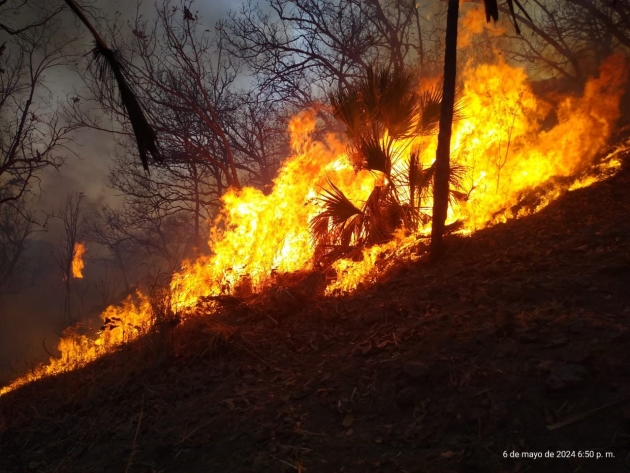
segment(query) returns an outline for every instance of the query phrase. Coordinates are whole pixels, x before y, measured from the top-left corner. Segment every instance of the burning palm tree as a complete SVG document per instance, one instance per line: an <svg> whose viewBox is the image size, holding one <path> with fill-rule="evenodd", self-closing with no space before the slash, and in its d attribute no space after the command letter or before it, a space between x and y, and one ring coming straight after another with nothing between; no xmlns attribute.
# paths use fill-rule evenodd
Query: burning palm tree
<svg viewBox="0 0 630 473"><path fill-rule="evenodd" d="M412 73L399 69L369 68L365 77L348 88L343 88L329 96L334 114L346 127L346 132L351 143L348 149L349 156L357 169L366 169L377 175L377 184L363 205L358 207L336 186L330 181L319 197L324 210L314 217L311 224L321 254L334 258L342 255L354 247L367 246L388 241L398 228L416 229L420 223L427 223L430 219L423 204L433 187L434 165L423 169L418 146L403 145L420 136L434 134L439 121L442 97L441 88L436 86L421 93L416 93L416 82ZM449 173L451 185L457 189L462 169L454 166ZM464 195L453 190L450 196L457 198ZM407 157L407 166L396 165Z"/></svg>

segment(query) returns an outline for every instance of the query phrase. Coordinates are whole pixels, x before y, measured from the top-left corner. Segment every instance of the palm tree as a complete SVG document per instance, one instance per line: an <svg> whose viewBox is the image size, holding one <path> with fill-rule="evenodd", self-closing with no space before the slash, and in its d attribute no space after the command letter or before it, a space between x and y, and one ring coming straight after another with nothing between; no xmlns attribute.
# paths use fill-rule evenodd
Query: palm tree
<svg viewBox="0 0 630 473"><path fill-rule="evenodd" d="M448 0L446 37L443 86L437 150L436 154L433 213L431 239L431 255L434 260L438 259L443 253L443 240L449 200L450 148L455 101L457 42L459 0ZM498 7L497 0L484 0L487 21L498 21ZM521 34L515 16L514 2L531 22L531 19L518 0L507 0L508 5L517 34Z"/></svg>
<svg viewBox="0 0 630 473"><path fill-rule="evenodd" d="M312 220L312 230L318 244L318 255L334 260L356 247L367 246L390 240L395 230L399 228L416 229L419 223L428 223L430 218L421 205L429 195L433 185L434 165L424 169L419 159L419 149L415 146L408 151L394 145L398 140L432 134L437 130L442 99L440 86L417 94L415 76L402 69L369 68L365 77L350 86L329 95L334 115L345 124L347 134L350 140L349 155L358 169L366 169L380 176L380 184L376 185L364 204L358 207L348 199L342 191L330 181L319 197L324 210ZM461 169L454 166L449 174L454 188L458 185ZM409 151L408 165L403 171L394 164ZM460 194L453 190L450 197L456 197Z"/></svg>
<svg viewBox="0 0 630 473"><path fill-rule="evenodd" d="M141 106L127 78L128 72L117 51L111 50L74 0L65 0L68 6L83 23L94 37L95 45L92 51L93 58L99 70L101 79L107 84L115 81L119 91L121 103L126 111L136 139L139 153L144 169L148 171L148 157L149 153L156 161L162 161L157 148L157 138L155 132L149 123Z"/></svg>

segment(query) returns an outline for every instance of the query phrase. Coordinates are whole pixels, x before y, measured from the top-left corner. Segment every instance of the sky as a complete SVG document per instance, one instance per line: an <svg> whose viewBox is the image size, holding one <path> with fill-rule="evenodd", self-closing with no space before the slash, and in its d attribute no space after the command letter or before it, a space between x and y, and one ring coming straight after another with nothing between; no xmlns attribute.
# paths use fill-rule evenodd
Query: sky
<svg viewBox="0 0 630 473"><path fill-rule="evenodd" d="M42 187L45 197L39 204L48 211L59 206L67 193L75 190L84 192L88 201L97 208L102 204L115 202L112 190L107 187L107 176L116 147L114 137L108 133L92 130L81 130L76 137L76 145L71 148L78 156L69 155L66 164L58 171L50 170L42 175ZM227 16L229 10L237 9L240 2L225 0L199 0L194 4L193 11L198 11L204 23L211 27L217 21ZM105 14L113 17L116 12L120 12L122 18L133 18L136 7L136 1L106 0L97 0L94 5ZM51 90L63 96L71 92L73 86L81 87L80 79L75 73L65 68L59 68L52 79ZM155 2L144 1L141 5L140 13L146 18L150 18L155 10ZM86 35L82 53L87 53L91 47L91 38ZM180 2L171 2L176 5Z"/></svg>

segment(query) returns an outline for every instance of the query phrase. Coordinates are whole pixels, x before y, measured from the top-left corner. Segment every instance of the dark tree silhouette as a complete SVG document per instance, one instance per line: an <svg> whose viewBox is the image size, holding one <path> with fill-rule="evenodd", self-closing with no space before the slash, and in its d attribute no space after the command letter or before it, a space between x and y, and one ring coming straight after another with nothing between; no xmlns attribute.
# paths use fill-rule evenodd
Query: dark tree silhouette
<svg viewBox="0 0 630 473"><path fill-rule="evenodd" d="M157 148L157 138L155 132L149 123L141 106L126 76L127 72L123 61L116 51L111 50L77 4L72 0L65 0L67 4L75 14L84 24L93 36L95 41L95 45L92 51L93 59L99 70L101 80L108 82L115 81L120 94L120 101L126 111L136 139L138 150L144 169L148 171L148 157L149 153L156 161L161 161L160 155Z"/></svg>

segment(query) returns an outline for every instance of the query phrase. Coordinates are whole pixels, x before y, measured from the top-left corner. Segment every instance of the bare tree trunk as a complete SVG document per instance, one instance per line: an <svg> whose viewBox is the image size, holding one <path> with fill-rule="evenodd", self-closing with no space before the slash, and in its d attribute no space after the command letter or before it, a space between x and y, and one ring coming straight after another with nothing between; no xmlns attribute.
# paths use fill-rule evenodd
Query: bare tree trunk
<svg viewBox="0 0 630 473"><path fill-rule="evenodd" d="M450 150L455 97L458 19L459 0L449 0L448 4L444 69L443 92L435 166L434 197L431 240L431 256L434 260L443 254L443 234L447 215L449 196Z"/></svg>

